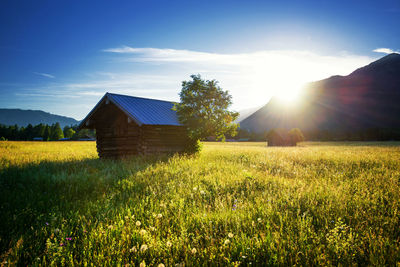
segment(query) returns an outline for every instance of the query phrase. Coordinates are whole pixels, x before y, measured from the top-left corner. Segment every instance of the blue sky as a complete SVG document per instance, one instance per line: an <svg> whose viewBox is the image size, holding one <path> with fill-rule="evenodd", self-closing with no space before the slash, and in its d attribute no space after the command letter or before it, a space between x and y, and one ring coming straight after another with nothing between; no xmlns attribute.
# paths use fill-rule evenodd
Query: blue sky
<svg viewBox="0 0 400 267"><path fill-rule="evenodd" d="M234 102L233 109L239 110L265 104L273 94L292 94L306 82L340 74L344 75L390 52L400 50L400 1L217 1L61 1L14 1L6 0L0 2L0 87L0 108L37 109L81 119L85 116L106 91L111 92L177 101L182 81L189 79L190 74L200 73L205 79L218 79L221 87L230 91Z"/></svg>

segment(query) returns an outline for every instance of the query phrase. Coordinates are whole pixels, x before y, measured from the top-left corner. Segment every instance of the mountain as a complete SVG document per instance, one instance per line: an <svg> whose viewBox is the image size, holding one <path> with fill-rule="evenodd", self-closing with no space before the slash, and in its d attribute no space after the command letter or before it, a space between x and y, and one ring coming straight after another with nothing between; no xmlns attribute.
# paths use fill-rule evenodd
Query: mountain
<svg viewBox="0 0 400 267"><path fill-rule="evenodd" d="M297 127L304 131L322 130L327 131L357 131L374 128L400 128L400 54L390 54L368 65L358 69L347 76L335 76L306 85L303 89L299 103L292 106L286 105L273 97L267 104L240 123L242 128L259 133L275 128L284 128L288 129Z"/></svg>
<svg viewBox="0 0 400 267"><path fill-rule="evenodd" d="M260 105L259 107L255 107L246 109L239 111L239 116L235 121L235 123L239 123L248 117L252 114L259 109L260 109Z"/></svg>
<svg viewBox="0 0 400 267"><path fill-rule="evenodd" d="M41 123L50 125L54 123L59 122L61 127L78 124L80 122L72 118L53 114L38 110L32 110L10 109L0 109L0 124L9 125L13 125L17 124L19 126L26 126L29 124L36 125Z"/></svg>

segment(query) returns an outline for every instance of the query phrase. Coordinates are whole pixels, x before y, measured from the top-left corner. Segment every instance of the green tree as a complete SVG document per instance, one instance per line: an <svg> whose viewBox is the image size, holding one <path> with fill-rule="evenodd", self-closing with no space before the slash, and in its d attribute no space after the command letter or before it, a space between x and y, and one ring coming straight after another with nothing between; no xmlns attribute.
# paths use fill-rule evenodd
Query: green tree
<svg viewBox="0 0 400 267"><path fill-rule="evenodd" d="M305 140L304 136L302 132L299 128L292 128L288 133L290 139L292 143L296 144Z"/></svg>
<svg viewBox="0 0 400 267"><path fill-rule="evenodd" d="M65 126L64 131L64 137L67 138L72 138L75 133L75 132L72 128L68 127L67 130Z"/></svg>
<svg viewBox="0 0 400 267"><path fill-rule="evenodd" d="M32 125L31 124L27 124L29 125L25 128L24 140L32 140L34 136L34 129Z"/></svg>
<svg viewBox="0 0 400 267"><path fill-rule="evenodd" d="M189 137L195 147L197 145L199 140L203 140L208 137L213 136L218 140L224 140L226 135L234 136L236 134L237 124L232 122L240 115L236 112L228 111L228 107L232 104L232 98L227 91L225 91L218 86L218 82L215 80L203 80L200 75L191 75L192 80L182 82L182 89L179 95L181 102L176 104L174 108L176 111L180 122L187 127Z"/></svg>
<svg viewBox="0 0 400 267"><path fill-rule="evenodd" d="M57 122L56 124L51 127L53 128L52 131L51 138L49 139L57 141L58 140L65 137L64 136L64 135L59 123Z"/></svg>
<svg viewBox="0 0 400 267"><path fill-rule="evenodd" d="M43 140L45 141L49 141L51 136L51 128L48 124L47 126L46 124L43 136Z"/></svg>
<svg viewBox="0 0 400 267"><path fill-rule="evenodd" d="M41 123L33 127L33 137L43 137L44 135L44 134L46 127L44 124Z"/></svg>

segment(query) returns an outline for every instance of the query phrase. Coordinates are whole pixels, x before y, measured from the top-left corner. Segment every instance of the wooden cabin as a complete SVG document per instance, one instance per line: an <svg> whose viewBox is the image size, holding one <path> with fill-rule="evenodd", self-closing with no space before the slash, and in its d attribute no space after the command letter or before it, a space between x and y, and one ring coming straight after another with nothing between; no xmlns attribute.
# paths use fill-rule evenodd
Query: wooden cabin
<svg viewBox="0 0 400 267"><path fill-rule="evenodd" d="M96 130L96 136L97 150L100 158L118 158L138 154L142 155L147 154L182 152L185 148L187 140L186 128L179 123L176 112L172 109L174 105L173 102L107 93L106 93L100 101L79 125L80 129L87 128Z"/></svg>
<svg viewBox="0 0 400 267"><path fill-rule="evenodd" d="M283 129L273 129L268 133L267 140L267 145L270 146L296 146L296 142L291 138L290 137L287 130Z"/></svg>

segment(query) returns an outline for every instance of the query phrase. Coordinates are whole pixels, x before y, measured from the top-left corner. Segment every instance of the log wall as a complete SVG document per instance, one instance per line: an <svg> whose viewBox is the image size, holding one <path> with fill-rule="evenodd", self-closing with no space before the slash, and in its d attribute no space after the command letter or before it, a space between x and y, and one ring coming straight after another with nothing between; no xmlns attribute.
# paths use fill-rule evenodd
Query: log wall
<svg viewBox="0 0 400 267"><path fill-rule="evenodd" d="M187 136L185 128L180 126L161 126L145 125L141 127L141 145L140 149L143 154L165 153L169 153L180 152L184 151L187 141Z"/></svg>
<svg viewBox="0 0 400 267"><path fill-rule="evenodd" d="M144 155L149 154L169 153L182 152L187 142L187 136L185 128L181 126L151 125L144 125L140 126L133 121L129 120L126 114L110 103L103 108L93 117L93 123L96 130L97 139L96 143L98 153L100 158L119 158L127 156L140 154Z"/></svg>

